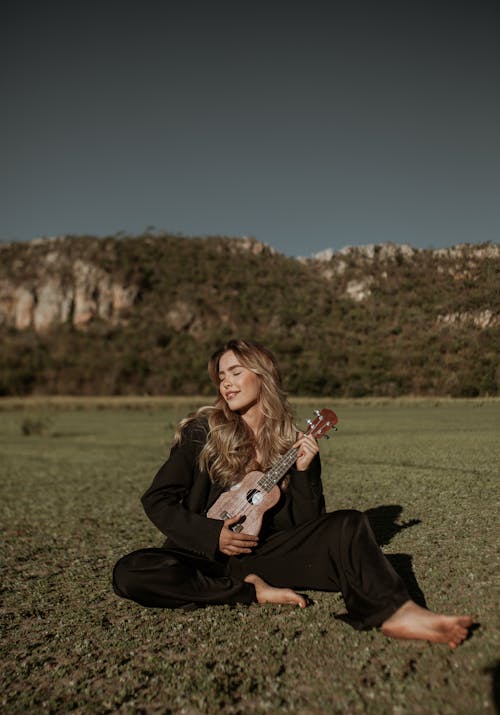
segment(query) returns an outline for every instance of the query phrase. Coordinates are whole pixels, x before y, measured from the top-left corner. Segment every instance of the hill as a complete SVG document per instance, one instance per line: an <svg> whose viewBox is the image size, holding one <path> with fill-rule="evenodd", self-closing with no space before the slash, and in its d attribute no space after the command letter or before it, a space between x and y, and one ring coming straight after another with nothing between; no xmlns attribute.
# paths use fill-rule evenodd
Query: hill
<svg viewBox="0 0 500 715"><path fill-rule="evenodd" d="M327 251L310 258L292 259L253 239L195 238L153 234L126 238L63 237L0 245L0 394L212 394L204 371L209 354L229 337L240 336L260 340L278 354L288 389L295 394L351 396L407 394L469 396L498 394L500 373L497 367L500 339L500 245L462 245L440 250L417 250L404 245L384 244Z"/></svg>

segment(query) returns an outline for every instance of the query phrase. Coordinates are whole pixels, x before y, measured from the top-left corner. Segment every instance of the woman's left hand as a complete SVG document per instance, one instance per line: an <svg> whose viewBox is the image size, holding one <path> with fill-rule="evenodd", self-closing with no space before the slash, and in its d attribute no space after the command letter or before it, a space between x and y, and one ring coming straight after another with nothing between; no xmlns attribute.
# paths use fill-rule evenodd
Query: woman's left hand
<svg viewBox="0 0 500 715"><path fill-rule="evenodd" d="M296 462L296 468L300 471L305 471L309 466L316 453L318 453L319 449L316 439L310 435L306 436L302 433L299 433L299 438L292 447L298 449L298 454Z"/></svg>

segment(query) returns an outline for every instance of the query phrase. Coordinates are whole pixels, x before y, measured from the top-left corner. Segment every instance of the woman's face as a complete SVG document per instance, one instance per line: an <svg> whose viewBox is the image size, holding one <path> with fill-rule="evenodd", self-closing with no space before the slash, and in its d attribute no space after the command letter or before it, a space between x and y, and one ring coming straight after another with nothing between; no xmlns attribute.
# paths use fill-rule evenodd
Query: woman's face
<svg viewBox="0 0 500 715"><path fill-rule="evenodd" d="M241 365L233 351L228 351L221 356L219 363L219 389L222 396L232 411L246 412L251 407L258 404L260 395L260 379L257 375L247 368Z"/></svg>

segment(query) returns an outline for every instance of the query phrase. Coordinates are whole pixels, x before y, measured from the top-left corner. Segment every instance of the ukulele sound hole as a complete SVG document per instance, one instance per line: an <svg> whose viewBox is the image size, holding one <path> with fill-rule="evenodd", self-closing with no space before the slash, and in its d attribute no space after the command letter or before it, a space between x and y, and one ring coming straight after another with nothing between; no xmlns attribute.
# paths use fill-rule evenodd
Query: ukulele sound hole
<svg viewBox="0 0 500 715"><path fill-rule="evenodd" d="M263 495L260 491L256 489L252 489L247 493L246 497L248 502L253 505L257 505L261 503L263 499Z"/></svg>

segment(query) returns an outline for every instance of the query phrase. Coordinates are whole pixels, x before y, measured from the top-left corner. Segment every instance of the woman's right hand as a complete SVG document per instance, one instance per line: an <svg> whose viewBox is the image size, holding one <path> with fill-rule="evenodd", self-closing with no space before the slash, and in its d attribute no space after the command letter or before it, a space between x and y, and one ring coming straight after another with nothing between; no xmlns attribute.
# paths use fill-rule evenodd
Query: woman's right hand
<svg viewBox="0 0 500 715"><path fill-rule="evenodd" d="M229 527L236 524L242 516L238 515L224 521L224 525L220 533L219 542L219 550L224 554L228 556L233 556L241 554L250 554L258 542L258 537L254 535L246 534L242 532L234 532Z"/></svg>

